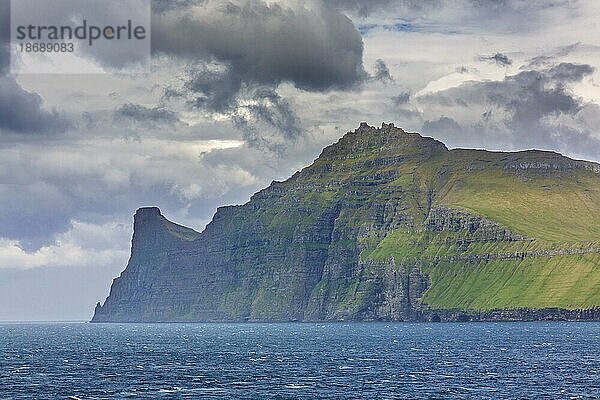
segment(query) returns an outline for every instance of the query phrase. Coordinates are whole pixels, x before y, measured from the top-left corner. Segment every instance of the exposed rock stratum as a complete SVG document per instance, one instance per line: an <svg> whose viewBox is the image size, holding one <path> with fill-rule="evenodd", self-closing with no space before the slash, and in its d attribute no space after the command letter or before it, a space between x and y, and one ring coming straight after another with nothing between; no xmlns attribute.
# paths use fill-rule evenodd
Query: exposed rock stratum
<svg viewBox="0 0 600 400"><path fill-rule="evenodd" d="M135 213L131 257L126 268L114 281L104 305L97 305L92 322L280 321L392 320L396 321L600 319L600 164L574 160L552 152L532 151L509 153L459 149L449 150L441 142L385 124L379 129L364 124L324 150L316 161L284 182L274 182L244 205L220 207L202 234L166 220L158 208L142 208Z"/></svg>

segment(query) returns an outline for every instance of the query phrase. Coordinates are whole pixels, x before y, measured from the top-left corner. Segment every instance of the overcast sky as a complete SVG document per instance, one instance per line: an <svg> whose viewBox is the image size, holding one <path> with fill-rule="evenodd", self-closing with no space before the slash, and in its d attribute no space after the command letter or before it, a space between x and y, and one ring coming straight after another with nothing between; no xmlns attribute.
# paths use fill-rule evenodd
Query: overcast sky
<svg viewBox="0 0 600 400"><path fill-rule="evenodd" d="M159 206L169 219L202 230L218 205L244 203L253 192L309 164L324 147L365 121L375 126L387 122L440 139L449 146L509 150L536 148L556 151L572 157L600 162L600 2L592 0L353 0L287 1L235 0L174 1L154 0L152 34L152 72L142 75L8 75L6 45L0 46L0 320L89 319L96 301L104 301L112 279L125 267L128 258L133 213L140 206ZM0 41L7 42L7 0L0 0Z"/></svg>

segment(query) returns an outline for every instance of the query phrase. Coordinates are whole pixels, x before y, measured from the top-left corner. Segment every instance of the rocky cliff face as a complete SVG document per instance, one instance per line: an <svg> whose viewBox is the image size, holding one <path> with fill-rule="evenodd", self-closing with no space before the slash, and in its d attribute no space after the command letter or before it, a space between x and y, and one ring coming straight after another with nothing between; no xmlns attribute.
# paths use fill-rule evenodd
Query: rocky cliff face
<svg viewBox="0 0 600 400"><path fill-rule="evenodd" d="M274 182L267 188L257 193L244 205L219 208L211 223L200 233L167 221L157 208L142 208L135 215L131 257L125 270L113 283L109 297L96 307L93 322L237 321L404 320L451 320L467 314L471 320L488 314L482 312L466 314L447 310L427 301L428 288L436 284L437 268L448 263L476 267L492 257L522 249L524 253L535 239L472 211L446 205L442 200L461 187L455 175L490 169L525 182L539 175L583 173L595 180L597 164L574 161L553 153L512 153L503 158L475 151L457 165L453 160L454 154L441 143L385 124L379 129L362 124L357 130L346 135L337 143L326 148L314 163L283 182ZM549 257L543 248L537 257ZM595 252L585 246L582 253ZM572 315L599 315L590 312Z"/></svg>

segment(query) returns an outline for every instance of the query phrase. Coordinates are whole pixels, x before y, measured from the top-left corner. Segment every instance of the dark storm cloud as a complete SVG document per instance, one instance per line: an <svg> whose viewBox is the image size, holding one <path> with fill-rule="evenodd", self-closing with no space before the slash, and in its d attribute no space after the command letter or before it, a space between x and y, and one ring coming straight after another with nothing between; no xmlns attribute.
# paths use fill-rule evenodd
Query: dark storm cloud
<svg viewBox="0 0 600 400"><path fill-rule="evenodd" d="M506 144L519 148L530 147L555 149L560 151L596 157L600 150L600 140L593 135L595 127L585 121L600 120L600 110L573 94L568 88L568 84L579 82L592 74L594 70L592 66L585 64L562 63L546 69L524 71L500 81L472 81L464 83L457 87L421 97L417 100L424 105L439 106L458 115L478 108L484 110L479 121L474 123L461 124L451 117L442 117L436 120L424 122L423 129L424 133L443 134L462 140L463 145L474 144L483 147Z"/></svg>
<svg viewBox="0 0 600 400"><path fill-rule="evenodd" d="M289 103L273 90L269 88L264 87L256 90L253 96L253 103L237 108L243 112L236 112L232 118L235 125L244 132L244 138L249 145L258 148L265 148L278 153L282 153L286 150L288 142L294 141L302 135L303 131L299 120L296 116Z"/></svg>
<svg viewBox="0 0 600 400"><path fill-rule="evenodd" d="M389 69L385 63L382 59L377 59L375 65L375 72L373 76L373 80L380 81L386 83L391 82L394 80L391 74Z"/></svg>
<svg viewBox="0 0 600 400"><path fill-rule="evenodd" d="M164 108L156 107L150 108L137 104L127 103L117 109L114 114L115 118L120 119L128 119L140 122L161 123L173 124L179 121L177 114Z"/></svg>
<svg viewBox="0 0 600 400"><path fill-rule="evenodd" d="M192 102L193 106L199 108L208 108L220 112L226 111L235 103L237 95L241 89L243 81L243 77L238 74L229 66L218 66L206 64L201 64L188 68L188 79L183 88L194 95Z"/></svg>
<svg viewBox="0 0 600 400"><path fill-rule="evenodd" d="M304 91L324 91L354 88L371 79L362 66L363 46L362 37L350 19L339 12L318 2L309 3L300 1L270 2L259 0L238 0L226 2L208 0L187 2L176 9L162 3L154 10L152 52L182 59L189 63L183 87L167 89L165 98L183 97L189 107L209 113L217 113L227 117L241 131L250 145L280 151L286 147L286 142L297 139L303 132L291 104L277 93L278 85L287 82ZM388 68L382 62L377 65L377 77L382 80L391 79Z"/></svg>
<svg viewBox="0 0 600 400"><path fill-rule="evenodd" d="M42 108L42 99L38 94L26 91L11 76L0 77L0 129L6 130L17 133L53 133L62 132L68 129L70 125L68 121L56 111L47 111Z"/></svg>
<svg viewBox="0 0 600 400"><path fill-rule="evenodd" d="M526 71L507 77L502 81L472 81L464 83L460 86L422 97L420 101L448 106L453 105L467 107L472 104L493 104L504 109L512 115L512 123L520 125L529 123L556 112L571 113L576 112L580 104L580 100L569 91L565 84L580 81L594 71L592 66L584 64L561 63L551 68L539 71L532 70Z"/></svg>
<svg viewBox="0 0 600 400"><path fill-rule="evenodd" d="M190 65L186 71L187 79L181 88L168 88L163 96L165 100L180 98L185 100L188 107L192 109L209 113L217 113L228 118L242 133L244 139L250 146L280 153L284 151L289 141L294 141L303 134L303 130L291 104L277 93L275 85L261 84L251 81L246 81L230 67L213 63Z"/></svg>
<svg viewBox="0 0 600 400"><path fill-rule="evenodd" d="M311 8L300 2L270 3L258 0L241 0L226 2L208 0L194 6L156 14L153 21L153 51L197 61L210 61L214 59L229 66L233 74L246 81L274 85L287 81L304 90L316 91L354 86L367 78L362 65L363 45L361 36L350 19L337 11L314 4Z"/></svg>

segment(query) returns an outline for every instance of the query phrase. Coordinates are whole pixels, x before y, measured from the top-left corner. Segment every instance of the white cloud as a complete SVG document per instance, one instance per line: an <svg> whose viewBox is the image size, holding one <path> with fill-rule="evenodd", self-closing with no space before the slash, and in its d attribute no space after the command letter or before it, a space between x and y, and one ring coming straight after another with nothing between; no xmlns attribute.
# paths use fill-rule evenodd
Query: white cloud
<svg viewBox="0 0 600 400"><path fill-rule="evenodd" d="M71 221L71 226L69 230L56 236L53 243L31 251L26 250L19 241L0 237L0 269L28 269L44 267L102 267L126 264L129 252L128 240L126 238L131 236L131 226L120 223L108 223L100 225L86 223L79 221Z"/></svg>

